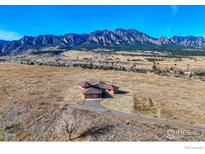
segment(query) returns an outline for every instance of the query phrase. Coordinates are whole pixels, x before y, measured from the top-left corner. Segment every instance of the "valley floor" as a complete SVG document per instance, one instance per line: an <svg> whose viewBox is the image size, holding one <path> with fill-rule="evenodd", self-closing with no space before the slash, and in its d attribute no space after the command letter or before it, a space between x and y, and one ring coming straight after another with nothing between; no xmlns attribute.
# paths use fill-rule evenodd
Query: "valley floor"
<svg viewBox="0 0 205 154"><path fill-rule="evenodd" d="M154 117L192 124L205 126L205 87L205 81L191 80L173 77L161 76L153 74L145 74L130 72L95 70L76 68L65 68L15 64L1 62L0 67L0 134L7 133L7 137L11 134L15 134L15 138L11 140L69 140L63 137L66 132L64 126L66 122L65 116L67 112L72 115L78 114L77 119L86 123L83 124L91 126L92 120L99 116L99 121L103 121L101 125L111 126L105 128L108 134L95 137L85 134L84 128L79 129L74 133L84 132L84 138L79 137L77 140L161 140L168 140L163 136L168 126L160 126L144 124L125 118L113 117L109 112L103 113L74 109L68 106L78 103L83 103L79 83L84 80L96 79L112 83L118 85L123 93L116 95L112 98L106 98L101 101L101 105L111 110L123 112L135 115L135 114L147 116L151 118ZM160 110L160 115L150 111L138 111L133 109L133 95L135 94L140 97L146 97L150 98L155 102L156 108ZM198 137L196 132L193 138L176 138L176 140L204 140L203 136ZM125 132L124 136L119 134ZM108 119L106 122L101 119Z"/></svg>

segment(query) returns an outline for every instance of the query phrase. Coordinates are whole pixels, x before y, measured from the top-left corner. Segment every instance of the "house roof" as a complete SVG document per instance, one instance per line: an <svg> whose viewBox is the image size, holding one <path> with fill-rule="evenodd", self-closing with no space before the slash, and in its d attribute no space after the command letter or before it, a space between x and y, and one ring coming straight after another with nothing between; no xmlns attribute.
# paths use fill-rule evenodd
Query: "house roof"
<svg viewBox="0 0 205 154"><path fill-rule="evenodd" d="M92 86L102 89L104 89L104 85L105 83L100 81L100 82L93 84L92 85Z"/></svg>
<svg viewBox="0 0 205 154"><path fill-rule="evenodd" d="M103 88L106 89L111 90L115 90L119 88L120 87L114 86L116 85L108 84L107 83L103 85Z"/></svg>
<svg viewBox="0 0 205 154"><path fill-rule="evenodd" d="M93 80L89 80L91 81L83 81L80 83L81 87L86 88L87 88L86 90L90 88L94 88L95 89L100 90L102 91L103 89L112 90L116 90L120 87L118 87L112 84L103 82L104 81ZM94 91L93 89L92 91Z"/></svg>
<svg viewBox="0 0 205 154"><path fill-rule="evenodd" d="M86 88L88 88L92 85L86 81L83 81L80 83L81 87Z"/></svg>
<svg viewBox="0 0 205 154"><path fill-rule="evenodd" d="M102 81L94 80L90 80L86 82L89 84L89 87L93 87L103 89L103 85L106 84Z"/></svg>
<svg viewBox="0 0 205 154"><path fill-rule="evenodd" d="M95 87L91 87L86 89L85 89L83 93L84 94L101 94L102 93L102 89L94 88Z"/></svg>
<svg viewBox="0 0 205 154"><path fill-rule="evenodd" d="M106 84L102 81L96 80L89 80L88 83L92 84L90 85L95 85L101 83L102 84Z"/></svg>

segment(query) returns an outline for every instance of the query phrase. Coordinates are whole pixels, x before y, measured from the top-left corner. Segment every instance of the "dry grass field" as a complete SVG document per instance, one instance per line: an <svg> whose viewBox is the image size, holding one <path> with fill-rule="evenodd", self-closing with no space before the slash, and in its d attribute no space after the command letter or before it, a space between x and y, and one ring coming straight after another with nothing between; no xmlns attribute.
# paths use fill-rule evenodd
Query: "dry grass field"
<svg viewBox="0 0 205 154"><path fill-rule="evenodd" d="M156 59L156 63L159 67L164 68L168 68L173 67L188 71L195 69L200 69L204 70L205 64L205 57L201 56L183 57L184 58L174 57L161 57L159 54L158 56L138 54L131 52L127 52L123 51L119 52L106 54L104 52L103 54L90 51L81 51L71 50L64 53L63 54L63 59L66 60L83 61L87 60L96 61L104 61L111 62L111 61L123 63L125 65L131 65L135 64L140 66L143 68L152 68L153 64L153 63L152 59Z"/></svg>
<svg viewBox="0 0 205 154"><path fill-rule="evenodd" d="M75 103L81 101L81 92L78 84L83 80L96 79L112 83L118 85L123 92L114 96L113 98L102 99L101 104L107 108L128 113L137 114L142 114L148 116L166 119L173 119L184 122L205 125L205 81L190 80L172 77L160 76L153 74L145 74L130 72L96 70L94 70L75 68L65 68L41 66L36 66L16 64L6 63L0 63L0 112L8 111L11 106L17 102L32 108L32 107L44 104L53 106L65 103ZM139 97L151 98L155 104L156 107L160 113L156 113L152 111L136 111L133 107L133 94L135 94Z"/></svg>

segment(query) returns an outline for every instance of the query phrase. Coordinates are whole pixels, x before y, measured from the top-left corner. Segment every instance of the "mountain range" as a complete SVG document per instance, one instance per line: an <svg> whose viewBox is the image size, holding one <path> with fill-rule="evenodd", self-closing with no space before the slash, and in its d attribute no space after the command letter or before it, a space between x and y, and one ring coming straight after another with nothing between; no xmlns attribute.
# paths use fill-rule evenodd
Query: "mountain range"
<svg viewBox="0 0 205 154"><path fill-rule="evenodd" d="M187 37L175 36L169 38L165 37L155 38L134 29L121 29L119 28L113 31L108 30L96 31L92 32L89 34L78 34L70 33L63 35L40 35L35 37L31 36L25 36L18 40L7 41L5 40L0 40L0 55L13 55L24 54L34 52L50 50L60 50L62 51L72 49L86 50L97 49L125 50L148 50L153 51L174 51L185 49L194 49L195 53L196 51L203 49L205 53L205 37L185 36Z"/></svg>

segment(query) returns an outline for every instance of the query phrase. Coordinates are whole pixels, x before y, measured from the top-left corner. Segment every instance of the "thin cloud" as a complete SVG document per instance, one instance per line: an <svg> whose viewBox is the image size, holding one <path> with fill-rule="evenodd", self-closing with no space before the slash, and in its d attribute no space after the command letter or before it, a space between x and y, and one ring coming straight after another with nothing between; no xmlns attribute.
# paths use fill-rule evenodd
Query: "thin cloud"
<svg viewBox="0 0 205 154"><path fill-rule="evenodd" d="M0 39L3 40L16 40L22 37L23 36L18 33L9 31L3 30L0 29Z"/></svg>
<svg viewBox="0 0 205 154"><path fill-rule="evenodd" d="M177 15L178 11L178 6L174 5L171 6L172 11L172 15L175 16Z"/></svg>

